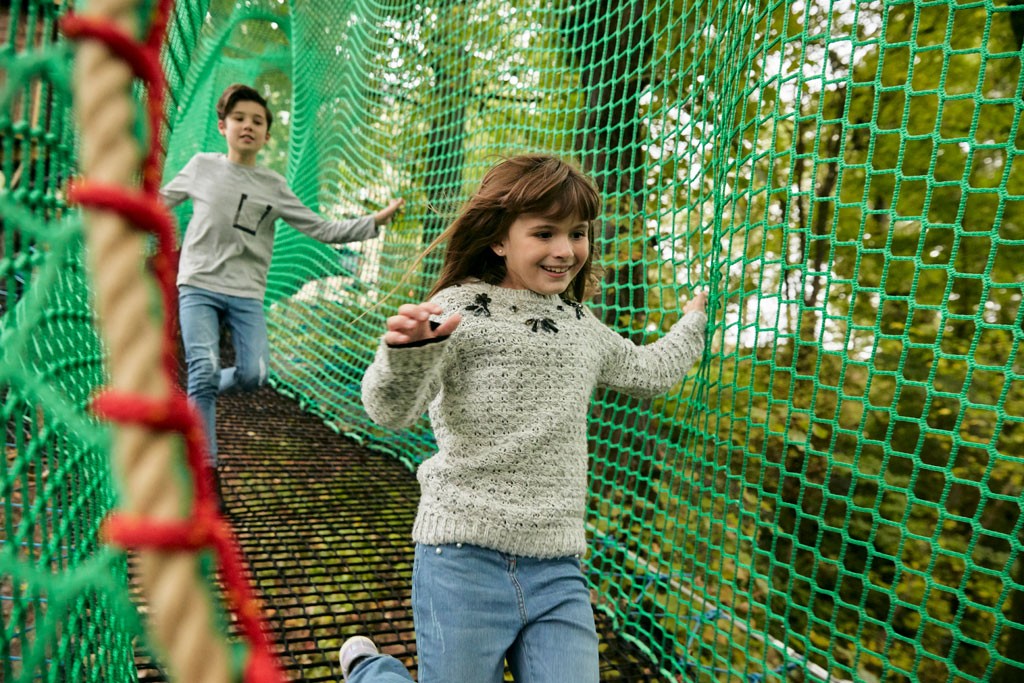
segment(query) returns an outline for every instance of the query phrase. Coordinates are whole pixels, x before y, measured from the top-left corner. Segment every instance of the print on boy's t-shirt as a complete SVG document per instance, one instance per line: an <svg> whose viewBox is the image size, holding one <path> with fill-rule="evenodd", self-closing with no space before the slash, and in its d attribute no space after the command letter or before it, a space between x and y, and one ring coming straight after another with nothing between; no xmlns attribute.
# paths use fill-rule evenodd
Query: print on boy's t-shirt
<svg viewBox="0 0 1024 683"><path fill-rule="evenodd" d="M255 235L263 221L272 210L272 205L264 205L253 202L248 202L248 195L242 192L233 222L233 227L252 235Z"/></svg>

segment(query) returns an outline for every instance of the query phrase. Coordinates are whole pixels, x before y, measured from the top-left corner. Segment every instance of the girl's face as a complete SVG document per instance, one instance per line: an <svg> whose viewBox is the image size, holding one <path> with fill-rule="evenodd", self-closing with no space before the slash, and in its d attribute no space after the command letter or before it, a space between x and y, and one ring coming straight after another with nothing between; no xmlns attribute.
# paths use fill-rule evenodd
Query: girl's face
<svg viewBox="0 0 1024 683"><path fill-rule="evenodd" d="M574 215L561 220L530 214L521 214L511 225L505 238L490 247L498 256L504 258L507 272L501 286L514 289L527 289L542 295L562 294L589 258L589 224Z"/></svg>

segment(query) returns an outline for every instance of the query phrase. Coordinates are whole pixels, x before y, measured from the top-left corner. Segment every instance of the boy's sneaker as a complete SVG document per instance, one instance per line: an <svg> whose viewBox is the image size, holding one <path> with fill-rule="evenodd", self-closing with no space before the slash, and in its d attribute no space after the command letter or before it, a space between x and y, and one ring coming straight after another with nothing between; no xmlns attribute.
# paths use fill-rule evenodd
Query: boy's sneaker
<svg viewBox="0 0 1024 683"><path fill-rule="evenodd" d="M345 641L339 651L339 656L343 677L347 680L351 672L359 661L365 658L379 654L379 651L373 641L367 637L363 636L355 636Z"/></svg>

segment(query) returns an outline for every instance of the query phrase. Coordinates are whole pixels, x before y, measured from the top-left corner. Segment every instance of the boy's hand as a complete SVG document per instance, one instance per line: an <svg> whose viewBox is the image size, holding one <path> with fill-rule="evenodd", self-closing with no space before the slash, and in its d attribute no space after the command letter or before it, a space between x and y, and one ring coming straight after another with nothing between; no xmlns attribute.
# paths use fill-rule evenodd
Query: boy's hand
<svg viewBox="0 0 1024 683"><path fill-rule="evenodd" d="M398 314L387 319L387 330L383 339L387 345L403 345L450 335L456 328L462 319L458 313L451 316L435 329L431 329L429 315L440 315L444 311L437 303L427 303L417 304L403 304L398 310Z"/></svg>
<svg viewBox="0 0 1024 683"><path fill-rule="evenodd" d="M404 206L404 199L399 198L397 199L392 199L387 206L374 214L375 223L379 226L383 225L389 222L397 211Z"/></svg>
<svg viewBox="0 0 1024 683"><path fill-rule="evenodd" d="M684 306L684 314L687 313L697 311L702 312L706 312L707 300L707 294L703 290L695 294Z"/></svg>

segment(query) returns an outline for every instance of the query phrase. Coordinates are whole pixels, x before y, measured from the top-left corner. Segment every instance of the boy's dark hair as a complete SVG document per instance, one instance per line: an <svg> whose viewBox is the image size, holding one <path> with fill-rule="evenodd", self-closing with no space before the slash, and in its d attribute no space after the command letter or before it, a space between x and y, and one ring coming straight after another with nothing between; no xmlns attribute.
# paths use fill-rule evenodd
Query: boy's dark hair
<svg viewBox="0 0 1024 683"><path fill-rule="evenodd" d="M267 126L267 132L269 133L273 120L272 114L266 101L256 90L244 84L236 83L225 88L216 105L218 120L223 121L240 101L250 101L255 102L262 106L266 114Z"/></svg>
<svg viewBox="0 0 1024 683"><path fill-rule="evenodd" d="M570 284L564 295L580 303L596 290L596 278L592 266L594 243L594 223L601 209L600 195L592 179L570 163L555 156L531 154L506 159L491 169L484 177L479 188L464 206L456 219L427 249L426 254L447 242L442 272L430 295L470 277L492 284L500 284L506 276L505 261L493 252L491 247L505 238L512 223L522 214L533 214L559 220L574 216L589 224L590 253L583 267Z"/></svg>

